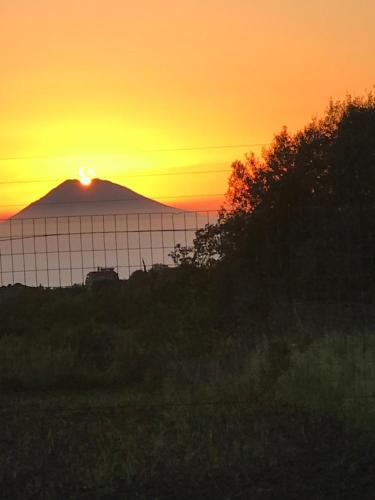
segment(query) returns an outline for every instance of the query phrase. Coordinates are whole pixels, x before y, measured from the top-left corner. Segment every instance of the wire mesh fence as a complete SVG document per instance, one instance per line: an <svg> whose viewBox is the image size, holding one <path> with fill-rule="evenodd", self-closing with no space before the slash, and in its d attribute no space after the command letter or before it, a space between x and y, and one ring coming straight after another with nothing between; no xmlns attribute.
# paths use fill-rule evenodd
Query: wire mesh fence
<svg viewBox="0 0 375 500"><path fill-rule="evenodd" d="M29 286L61 287L84 283L86 275L99 267L113 267L121 279L127 279L135 270L144 268L149 269L156 264L172 266L173 261L170 255L176 244L191 246L197 230L217 220L217 212L213 211L200 212L139 213L75 216L66 216L26 219L10 219L0 223L0 286L19 283Z"/></svg>

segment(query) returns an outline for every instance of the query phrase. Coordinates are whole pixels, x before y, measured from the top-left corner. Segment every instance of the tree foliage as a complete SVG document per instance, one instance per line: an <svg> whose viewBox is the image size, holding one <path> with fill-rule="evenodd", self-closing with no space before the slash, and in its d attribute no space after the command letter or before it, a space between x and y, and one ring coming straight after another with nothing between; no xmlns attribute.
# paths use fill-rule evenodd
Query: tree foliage
<svg viewBox="0 0 375 500"><path fill-rule="evenodd" d="M251 153L242 161L235 161L232 165L225 206L220 210L218 224L208 226L198 232L190 258L190 263L200 266L220 267L226 289L236 290L235 296L241 295L241 301L246 295L247 307L250 303L290 299L370 300L374 296L375 242L375 96L371 93L363 98L347 97L343 102L331 102L323 117L314 119L303 129L293 134L284 128L275 136L271 145L258 157ZM235 280L236 286L229 287L230 280ZM234 301L233 295L227 301Z"/></svg>

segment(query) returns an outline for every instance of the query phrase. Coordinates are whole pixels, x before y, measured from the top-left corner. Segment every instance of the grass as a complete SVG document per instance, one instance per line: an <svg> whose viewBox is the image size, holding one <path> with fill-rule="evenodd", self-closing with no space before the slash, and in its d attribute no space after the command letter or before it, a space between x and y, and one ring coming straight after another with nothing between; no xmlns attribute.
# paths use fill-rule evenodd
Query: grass
<svg viewBox="0 0 375 500"><path fill-rule="evenodd" d="M0 468L1 498L12 500L36 499L186 499L190 498L257 499L327 499L374 498L375 485L372 465L375 461L374 417L375 413L375 338L371 331L350 335L341 331L322 331L303 318L303 333L297 328L289 330L280 325L269 335L258 325L256 331L237 330L228 333L213 320L209 301L199 303L194 292L176 294L155 279L148 284L156 288L147 300L148 285L99 290L92 294L83 289L63 291L11 289L1 291L0 382ZM168 279L180 279L178 275L168 274ZM196 289L202 287L196 275Z"/></svg>
<svg viewBox="0 0 375 500"><path fill-rule="evenodd" d="M40 498L56 499L153 498L273 498L277 491L277 498L371 498L375 487L371 465L375 452L373 431L375 406L373 397L375 342L371 334L347 338L334 335L320 338L311 343L290 343L284 339L259 341L255 349L232 341L213 359L177 360L163 370L154 386L148 381L103 389L99 386L83 391L79 384L76 391L58 386L46 389L37 384L48 371L59 380L66 358L57 349L48 364L37 364L50 350L39 350L39 357L31 350L23 362L38 390L3 395L1 412L2 450L0 457L3 490L9 499ZM119 369L118 357L104 369L103 378ZM3 337L1 348L12 346L7 352L19 356L21 351ZM2 373L11 373L11 360L2 366ZM25 384L26 371L22 371L22 379ZM67 363L67 374L72 367Z"/></svg>

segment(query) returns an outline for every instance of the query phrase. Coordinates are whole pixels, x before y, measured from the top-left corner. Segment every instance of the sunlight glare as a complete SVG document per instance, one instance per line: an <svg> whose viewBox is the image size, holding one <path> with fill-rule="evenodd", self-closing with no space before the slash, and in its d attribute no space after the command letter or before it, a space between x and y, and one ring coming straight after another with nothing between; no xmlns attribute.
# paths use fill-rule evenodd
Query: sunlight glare
<svg viewBox="0 0 375 500"><path fill-rule="evenodd" d="M82 166L79 170L80 179L80 183L85 186L89 186L92 182L92 180L95 175L95 173L93 169L91 167L88 171L86 175L85 170Z"/></svg>

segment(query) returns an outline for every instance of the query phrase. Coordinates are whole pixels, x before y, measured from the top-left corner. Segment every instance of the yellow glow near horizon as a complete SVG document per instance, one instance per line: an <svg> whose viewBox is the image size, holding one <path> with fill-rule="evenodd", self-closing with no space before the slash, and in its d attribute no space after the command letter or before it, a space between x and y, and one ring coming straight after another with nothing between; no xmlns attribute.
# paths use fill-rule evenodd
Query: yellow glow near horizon
<svg viewBox="0 0 375 500"><path fill-rule="evenodd" d="M65 179L76 177L77 165L95 165L101 177L118 183L166 203L192 208L219 204L219 195L225 192L231 162L242 158L251 148L260 151L262 147L206 149L200 147L268 143L284 124L295 130L324 110L330 98L344 98L346 93L362 94L375 84L373 57L375 50L375 2L371 0L316 0L312 2L269 0L206 0L171 0L127 2L120 0L37 0L2 0L0 10L0 45L2 49L2 69L0 84L0 216L14 212L43 195ZM188 171L200 171L209 173L189 175Z"/></svg>

